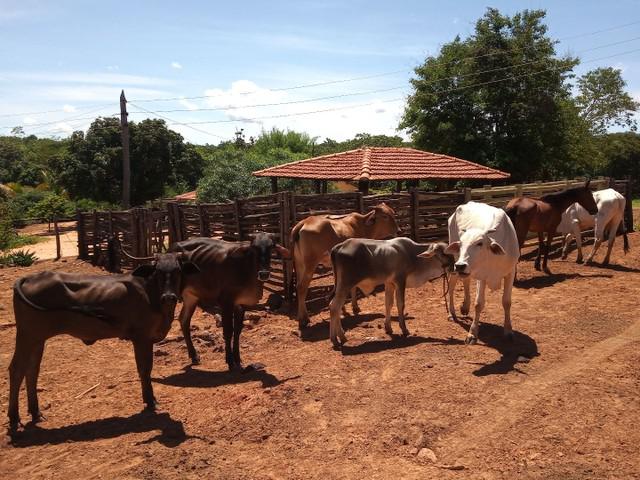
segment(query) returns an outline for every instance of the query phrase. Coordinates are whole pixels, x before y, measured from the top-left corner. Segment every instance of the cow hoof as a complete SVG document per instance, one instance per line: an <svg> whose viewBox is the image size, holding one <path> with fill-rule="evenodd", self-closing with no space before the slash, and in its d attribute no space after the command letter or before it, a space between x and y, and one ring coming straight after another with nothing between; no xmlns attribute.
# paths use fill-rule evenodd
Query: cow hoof
<svg viewBox="0 0 640 480"><path fill-rule="evenodd" d="M504 336L504 340L510 343L513 343L514 341L514 336L513 332L507 332L509 333L504 333L503 338Z"/></svg>
<svg viewBox="0 0 640 480"><path fill-rule="evenodd" d="M360 307L356 306L352 308L353 314L353 315L357 315L361 313L361 311Z"/></svg>
<svg viewBox="0 0 640 480"><path fill-rule="evenodd" d="M602 266L608 266L609 264L609 260L605 260L602 262Z"/></svg>
<svg viewBox="0 0 640 480"><path fill-rule="evenodd" d="M402 333L403 337L407 337L411 334L410 333L407 329L403 329L405 330L402 330Z"/></svg>
<svg viewBox="0 0 640 480"><path fill-rule="evenodd" d="M306 328L309 324L309 320L307 317L306 319L300 320L298 321L299 329L300 330L302 330Z"/></svg>
<svg viewBox="0 0 640 480"><path fill-rule="evenodd" d="M457 322L458 320L457 316L455 314L451 314L447 317L449 321L453 322Z"/></svg>
<svg viewBox="0 0 640 480"><path fill-rule="evenodd" d="M191 365L193 366L200 365L201 361L199 356L196 356L191 358Z"/></svg>
<svg viewBox="0 0 640 480"><path fill-rule="evenodd" d="M391 327L387 328L388 327L385 327L385 331L388 335L392 336L393 335L393 331Z"/></svg>
<svg viewBox="0 0 640 480"><path fill-rule="evenodd" d="M463 305L460 307L460 311L463 316L467 316L469 313L469 307Z"/></svg>
<svg viewBox="0 0 640 480"><path fill-rule="evenodd" d="M470 334L466 337L465 342L465 344L468 345L474 345L477 343L477 339L474 335Z"/></svg>
<svg viewBox="0 0 640 480"><path fill-rule="evenodd" d="M538 264L534 264L534 266L535 270L540 271L541 269L540 265Z"/></svg>
<svg viewBox="0 0 640 480"><path fill-rule="evenodd" d="M41 412L37 412L31 415L32 418L31 423L35 425L36 424L42 421L46 420L46 419L42 414Z"/></svg>
<svg viewBox="0 0 640 480"><path fill-rule="evenodd" d="M23 426L20 421L19 417L15 417L17 418L10 418L8 428L8 434L11 435L15 434L20 429L18 428L23 428Z"/></svg>
<svg viewBox="0 0 640 480"><path fill-rule="evenodd" d="M583 258L579 257L576 261L576 263L581 264L585 263L584 262Z"/></svg>
<svg viewBox="0 0 640 480"><path fill-rule="evenodd" d="M155 413L158 406L158 404L154 399L154 401L146 403L144 410L145 413Z"/></svg>
<svg viewBox="0 0 640 480"><path fill-rule="evenodd" d="M549 275L553 274L552 273L548 267L544 267L543 269L544 273L548 274Z"/></svg>

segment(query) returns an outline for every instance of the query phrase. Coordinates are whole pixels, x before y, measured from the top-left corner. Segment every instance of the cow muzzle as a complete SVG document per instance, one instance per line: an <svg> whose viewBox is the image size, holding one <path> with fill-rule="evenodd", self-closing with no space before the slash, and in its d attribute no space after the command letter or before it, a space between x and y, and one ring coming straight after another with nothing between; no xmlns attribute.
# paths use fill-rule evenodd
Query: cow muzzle
<svg viewBox="0 0 640 480"><path fill-rule="evenodd" d="M178 297L176 294L172 293L166 293L161 296L161 302L164 304L176 304L178 301Z"/></svg>
<svg viewBox="0 0 640 480"><path fill-rule="evenodd" d="M263 282L268 281L270 278L270 271L268 270L260 270L258 273L258 279Z"/></svg>
<svg viewBox="0 0 640 480"><path fill-rule="evenodd" d="M468 275L468 264L466 263L462 263L458 262L454 264L453 269L454 273L455 273L461 276L465 276Z"/></svg>

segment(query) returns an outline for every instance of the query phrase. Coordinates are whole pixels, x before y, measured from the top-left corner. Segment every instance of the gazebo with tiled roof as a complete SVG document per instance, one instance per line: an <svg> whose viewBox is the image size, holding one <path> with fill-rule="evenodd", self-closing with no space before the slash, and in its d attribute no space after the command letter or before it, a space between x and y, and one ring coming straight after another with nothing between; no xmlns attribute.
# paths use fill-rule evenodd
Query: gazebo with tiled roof
<svg viewBox="0 0 640 480"><path fill-rule="evenodd" d="M358 182L359 191L368 192L369 182L396 180L399 186L401 181L416 185L421 180L433 180L440 181L465 179L500 180L509 178L511 174L452 156L402 147L364 147L353 150L321 156L293 162L257 171L252 174L259 177L271 177L272 189L277 192L277 178L309 179L316 181L316 190L326 192L327 181L337 181Z"/></svg>

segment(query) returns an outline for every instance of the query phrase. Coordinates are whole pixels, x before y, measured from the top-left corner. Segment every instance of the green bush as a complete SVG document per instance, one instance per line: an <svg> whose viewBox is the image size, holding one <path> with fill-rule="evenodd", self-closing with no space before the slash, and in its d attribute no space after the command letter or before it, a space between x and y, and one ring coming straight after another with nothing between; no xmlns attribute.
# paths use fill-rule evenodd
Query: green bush
<svg viewBox="0 0 640 480"><path fill-rule="evenodd" d="M0 255L0 265L5 266L26 267L31 266L34 262L38 260L37 256L32 252L25 250L21 250L3 255Z"/></svg>

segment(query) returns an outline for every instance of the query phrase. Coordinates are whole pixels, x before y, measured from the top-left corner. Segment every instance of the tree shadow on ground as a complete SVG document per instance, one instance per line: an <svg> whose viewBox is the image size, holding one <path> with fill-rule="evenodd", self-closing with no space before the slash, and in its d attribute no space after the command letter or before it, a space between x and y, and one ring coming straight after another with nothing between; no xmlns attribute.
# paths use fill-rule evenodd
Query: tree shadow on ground
<svg viewBox="0 0 640 480"><path fill-rule="evenodd" d="M612 278L612 274L589 274L585 275L578 273L559 273L553 274L541 274L540 276L536 276L524 279L517 279L514 283L514 287L517 288L527 289L532 288L537 289L550 287L556 284L570 279L581 278Z"/></svg>
<svg viewBox="0 0 640 480"><path fill-rule="evenodd" d="M357 355L373 353L378 353L382 351L402 348L406 348L425 343L430 343L442 345L459 345L464 344L464 341L452 338L447 339L443 339L428 337L394 335L390 339L365 341L364 343L355 346L343 345L341 349L343 355Z"/></svg>
<svg viewBox="0 0 640 480"><path fill-rule="evenodd" d="M330 324L328 320L323 320L322 322L312 323L306 327L301 332L301 340L311 342L321 341L329 339L329 328ZM355 328L357 325L370 322L377 319L384 318L384 315L379 313L370 313L366 314L350 315L342 317L342 326L345 331ZM411 319L412 317L407 316L406 319Z"/></svg>
<svg viewBox="0 0 640 480"><path fill-rule="evenodd" d="M213 388L228 385L259 381L261 384L262 388L273 387L298 377L293 377L281 380L261 368L257 369L252 369L246 373L223 371L211 371L199 369L187 366L183 371L163 378L154 378L153 381L161 384L180 387Z"/></svg>
<svg viewBox="0 0 640 480"><path fill-rule="evenodd" d="M36 424L27 424L24 430L14 433L11 437L11 444L20 448L45 445L49 444L54 445L70 442L88 442L103 439L114 438L131 433L141 433L159 430L159 434L143 442L151 443L156 441L167 447L174 448L188 439L197 437L190 436L185 433L182 422L172 419L168 413L153 413L144 411L128 417L113 417L85 422L78 424L48 429Z"/></svg>
<svg viewBox="0 0 640 480"><path fill-rule="evenodd" d="M517 331L513 331L514 337L512 341L504 338L502 326L486 323L480 323L478 339L487 346L496 350L501 354L501 358L490 364L485 364L477 363L481 367L474 371L473 375L478 376L482 376L498 374L505 374L515 370L516 371L522 373L516 366L517 363L527 363L533 358L539 355L537 344L534 339L523 333ZM456 322L468 332L471 322L471 317L464 317L463 321L460 317Z"/></svg>

